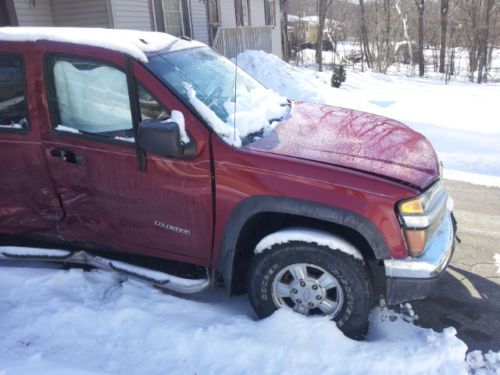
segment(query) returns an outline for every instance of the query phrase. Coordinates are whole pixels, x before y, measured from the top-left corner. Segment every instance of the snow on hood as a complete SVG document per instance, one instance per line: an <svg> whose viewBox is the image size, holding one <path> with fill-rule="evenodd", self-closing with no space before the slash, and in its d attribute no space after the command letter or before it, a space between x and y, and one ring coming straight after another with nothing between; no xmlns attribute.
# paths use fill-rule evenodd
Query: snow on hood
<svg viewBox="0 0 500 375"><path fill-rule="evenodd" d="M123 53L131 56L143 62L148 62L146 53L166 49L173 51L205 45L203 43L195 41L187 41L165 33L127 30L96 28L45 27L0 27L0 41L35 41L46 40L50 41L72 43L105 48Z"/></svg>

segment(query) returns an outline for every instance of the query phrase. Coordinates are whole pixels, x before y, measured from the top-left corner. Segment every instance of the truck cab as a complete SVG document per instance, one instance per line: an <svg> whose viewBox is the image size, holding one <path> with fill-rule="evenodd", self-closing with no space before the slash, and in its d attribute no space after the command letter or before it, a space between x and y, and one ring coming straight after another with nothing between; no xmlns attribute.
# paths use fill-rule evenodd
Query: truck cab
<svg viewBox="0 0 500 375"><path fill-rule="evenodd" d="M279 308L288 308L305 315L328 315L348 334L357 337L366 329L367 317L375 297L384 296L390 304L427 297L446 268L453 252L455 229L451 202L442 183L439 162L431 145L422 135L393 120L348 109L289 100L263 87L260 83L203 44L160 33L95 29L47 28L1 28L0 33L0 158L0 231L5 239L28 240L69 250L57 253L41 250L37 252L1 251L1 259L34 259L86 264L128 274L172 291L194 293L219 280L231 294L247 292L257 314L264 318ZM181 270L186 264L203 270L198 281L161 269L166 262Z"/></svg>

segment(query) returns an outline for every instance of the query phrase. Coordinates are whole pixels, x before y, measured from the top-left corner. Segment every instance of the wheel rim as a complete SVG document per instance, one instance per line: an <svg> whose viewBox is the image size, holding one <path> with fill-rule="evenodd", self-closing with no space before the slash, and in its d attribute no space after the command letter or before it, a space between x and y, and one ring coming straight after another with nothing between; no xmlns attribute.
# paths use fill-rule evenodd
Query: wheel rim
<svg viewBox="0 0 500 375"><path fill-rule="evenodd" d="M289 308L299 313L306 315L325 315L334 318L342 308L344 299L344 294L340 284L337 278L322 268L315 265L304 263L297 263L286 267L279 272L275 278L272 285L272 294L273 300L277 307L284 308Z"/></svg>

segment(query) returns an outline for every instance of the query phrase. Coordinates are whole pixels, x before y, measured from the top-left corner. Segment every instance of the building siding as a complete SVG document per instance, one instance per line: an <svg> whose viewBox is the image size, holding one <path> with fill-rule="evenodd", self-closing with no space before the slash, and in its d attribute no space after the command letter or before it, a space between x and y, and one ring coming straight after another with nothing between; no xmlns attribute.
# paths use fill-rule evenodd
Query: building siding
<svg viewBox="0 0 500 375"><path fill-rule="evenodd" d="M251 0L250 5L251 22L251 26L265 26L265 19L264 0Z"/></svg>
<svg viewBox="0 0 500 375"><path fill-rule="evenodd" d="M234 0L220 0L221 25L223 27L236 27L236 23L235 4Z"/></svg>
<svg viewBox="0 0 500 375"><path fill-rule="evenodd" d="M52 15L51 5L49 0L37 0L34 6L30 5L27 1L23 0L14 0L14 4L18 20L20 26L54 26L54 21Z"/></svg>
<svg viewBox="0 0 500 375"><path fill-rule="evenodd" d="M203 0L191 0L191 15L193 30L193 38L207 44L209 43L208 26L206 5Z"/></svg>
<svg viewBox="0 0 500 375"><path fill-rule="evenodd" d="M102 27L106 28L110 27L106 2L106 0L51 0L54 23L57 26L91 27Z"/></svg>
<svg viewBox="0 0 500 375"><path fill-rule="evenodd" d="M282 58L282 51L281 24L281 13L280 2L281 1L277 0L275 2L275 6L276 24L273 29L272 32L272 53L276 55L281 58Z"/></svg>
<svg viewBox="0 0 500 375"><path fill-rule="evenodd" d="M111 4L114 14L114 28L131 29L149 31L154 29L151 23L151 18L148 0L111 0Z"/></svg>

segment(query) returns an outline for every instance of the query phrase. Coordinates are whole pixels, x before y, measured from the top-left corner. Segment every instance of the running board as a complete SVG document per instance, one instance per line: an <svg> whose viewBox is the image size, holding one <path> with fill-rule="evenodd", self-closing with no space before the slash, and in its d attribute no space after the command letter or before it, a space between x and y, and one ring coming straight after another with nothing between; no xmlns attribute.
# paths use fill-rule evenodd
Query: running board
<svg viewBox="0 0 500 375"><path fill-rule="evenodd" d="M115 272L142 281L146 282L156 287L182 294L192 294L200 292L210 286L210 280L208 272L206 278L200 279L187 279L139 266L90 254L84 251L71 252L66 250L46 249L14 247L0 247L0 261L5 260L43 261L76 264L88 265L102 270Z"/></svg>

